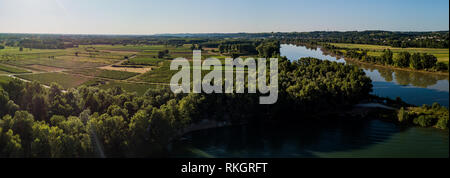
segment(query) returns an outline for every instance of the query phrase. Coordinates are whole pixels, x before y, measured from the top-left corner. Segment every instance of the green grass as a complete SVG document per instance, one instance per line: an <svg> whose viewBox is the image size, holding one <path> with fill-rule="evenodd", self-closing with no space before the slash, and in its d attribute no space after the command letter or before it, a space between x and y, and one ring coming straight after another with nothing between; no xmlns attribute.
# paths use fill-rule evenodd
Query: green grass
<svg viewBox="0 0 450 178"><path fill-rule="evenodd" d="M40 74L20 75L16 76L26 80L32 81L36 81L40 83L45 85L49 85L54 82L57 83L66 89L73 88L77 87L89 80L89 79L84 77L71 75L63 73L59 73L55 72L57 73L46 73Z"/></svg>
<svg viewBox="0 0 450 178"><path fill-rule="evenodd" d="M5 72L18 74L23 73L29 73L31 72L23 69L22 69L14 67L12 67L0 64L0 71L4 71Z"/></svg>
<svg viewBox="0 0 450 178"><path fill-rule="evenodd" d="M149 57L139 56L135 58L133 58L131 59L124 63L124 64L137 65L146 65L155 66L159 64L161 62L165 60L166 59L161 59Z"/></svg>
<svg viewBox="0 0 450 178"><path fill-rule="evenodd" d="M9 74L9 73L5 71L1 71L0 69L0 74Z"/></svg>
<svg viewBox="0 0 450 178"><path fill-rule="evenodd" d="M124 71L105 70L99 69L76 69L78 70L69 71L67 72L72 73L85 75L92 76L105 78L119 80L124 80L135 76L139 74L139 73L128 72Z"/></svg>
<svg viewBox="0 0 450 178"><path fill-rule="evenodd" d="M140 81L150 82L155 83L170 83L171 78L174 74L178 72L179 71L171 71L170 68L170 61L164 61L162 65L159 67L146 73L139 76L138 79Z"/></svg>
<svg viewBox="0 0 450 178"><path fill-rule="evenodd" d="M60 56L62 57L57 57L54 59L47 58L27 59L13 60L5 61L6 64L10 64L11 65L24 67L30 65L35 65L33 64L40 65L69 69L87 68L98 67L108 65L102 62L91 62L87 61L88 59L79 60L74 58L70 59L65 56Z"/></svg>
<svg viewBox="0 0 450 178"><path fill-rule="evenodd" d="M145 93L148 89L153 88L160 87L160 85L145 84L131 83L120 82L110 81L103 85L100 85L99 88L104 89L108 89L116 87L120 87L126 91L129 92L135 92L139 95L141 96L141 95L145 94Z"/></svg>
<svg viewBox="0 0 450 178"><path fill-rule="evenodd" d="M405 51L411 53L427 53L436 56L439 62L444 62L448 63L449 59L449 49L424 48L398 48L387 46L376 45L358 44L337 43L331 43L331 45L333 45L337 47L350 48L356 48L370 50L369 55L377 56L381 55L383 50L385 49L389 49L394 52L394 56L397 53Z"/></svg>

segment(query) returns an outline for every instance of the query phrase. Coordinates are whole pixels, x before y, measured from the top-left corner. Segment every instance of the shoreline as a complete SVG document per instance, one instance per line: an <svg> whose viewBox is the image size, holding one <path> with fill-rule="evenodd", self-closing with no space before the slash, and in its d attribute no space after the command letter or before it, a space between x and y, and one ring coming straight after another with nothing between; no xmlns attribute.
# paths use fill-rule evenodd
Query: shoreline
<svg viewBox="0 0 450 178"><path fill-rule="evenodd" d="M438 75L445 76L450 76L450 73L448 72L434 72L422 70L417 70L409 68L405 68L388 65L384 65L367 62L364 62L357 59L349 58L342 57L342 59L346 60L360 64L376 66L377 67L381 67L390 69L406 71L413 72L418 72L428 74Z"/></svg>
<svg viewBox="0 0 450 178"><path fill-rule="evenodd" d="M347 61L349 61L361 64L370 65L391 69L401 70L405 71L414 72L418 72L428 74L440 75L445 76L450 76L450 75L449 71L445 72L441 71L434 71L418 70L409 68L392 66L393 65L384 65L373 63L361 61L358 59L351 58L338 55L326 49L319 45L318 45L324 54L326 52L330 54L330 56L335 57L339 57Z"/></svg>
<svg viewBox="0 0 450 178"><path fill-rule="evenodd" d="M400 70L412 72L418 72L427 74L431 74L445 76L450 76L450 75L449 71L445 72L441 71L437 71L433 72L434 71L419 70L408 68L392 66L393 65L384 65L373 63L361 61L358 59L350 58L342 56L340 56L324 48L320 45L317 45L313 47L317 48L318 46L324 55L328 55L334 57L338 57L345 60L345 61L349 61L354 62L360 64L370 65L378 67L382 67L384 68ZM285 43L288 45L292 45L306 47L311 47L313 46L309 46L305 44L299 44ZM324 53L329 53L327 54Z"/></svg>

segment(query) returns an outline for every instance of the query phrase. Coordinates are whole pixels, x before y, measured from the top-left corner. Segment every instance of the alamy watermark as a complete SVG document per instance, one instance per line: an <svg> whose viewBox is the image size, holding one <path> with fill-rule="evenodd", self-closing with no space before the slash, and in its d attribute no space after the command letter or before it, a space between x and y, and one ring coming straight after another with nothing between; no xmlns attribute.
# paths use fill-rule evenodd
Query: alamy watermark
<svg viewBox="0 0 450 178"><path fill-rule="evenodd" d="M260 96L260 104L274 104L278 99L278 58L271 58L269 61L264 58L258 58L258 60L251 58L244 59L240 58L233 59L231 58L226 58L223 65L219 59L215 58L211 58L205 59L202 63L200 50L193 50L193 60L191 65L190 61L184 58L177 58L173 60L170 66L170 70L179 70L179 72L172 76L171 83L170 82L171 90L175 93L201 93L203 92L208 94L215 93L245 93L245 74L247 70L247 93L256 93L258 88L260 93L268 96ZM267 74L268 68L267 62L270 62L270 75ZM202 78L202 71L209 72ZM191 92L191 75L193 79Z"/></svg>

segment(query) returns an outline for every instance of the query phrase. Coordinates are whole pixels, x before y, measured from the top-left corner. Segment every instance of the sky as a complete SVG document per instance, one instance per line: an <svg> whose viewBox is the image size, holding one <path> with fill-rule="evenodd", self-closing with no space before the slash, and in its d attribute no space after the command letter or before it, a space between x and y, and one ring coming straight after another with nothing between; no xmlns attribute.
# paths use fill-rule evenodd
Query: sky
<svg viewBox="0 0 450 178"><path fill-rule="evenodd" d="M289 32L320 31L348 31L377 30L400 31L430 31L449 30L449 0L0 0L0 33L46 33L69 34L152 34L175 33L222 33L251 32Z"/></svg>

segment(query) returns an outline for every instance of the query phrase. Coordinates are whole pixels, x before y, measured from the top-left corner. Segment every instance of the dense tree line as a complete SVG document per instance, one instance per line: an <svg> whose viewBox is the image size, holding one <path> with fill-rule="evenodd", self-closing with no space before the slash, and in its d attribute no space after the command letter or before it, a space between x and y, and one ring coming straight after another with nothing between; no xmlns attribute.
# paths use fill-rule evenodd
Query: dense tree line
<svg viewBox="0 0 450 178"><path fill-rule="evenodd" d="M141 156L156 155L162 151L168 143L169 139L175 135L177 130L186 126L198 111L197 106L202 99L200 95L175 95L167 89L151 89L143 97L138 97L133 93L127 93L119 88L107 90L100 90L96 88L86 87L64 91L54 83L49 90L36 83L24 83L15 79L0 89L0 105L2 118L0 120L0 156L5 157L92 157L98 154L98 149L103 150L108 157Z"/></svg>
<svg viewBox="0 0 450 178"><path fill-rule="evenodd" d="M291 44L302 42L302 43L309 42L315 43L319 42L330 43L343 43L364 44L381 45L405 48L409 47L428 48L449 48L449 31L427 32L401 32L379 31L360 31L336 32L316 31L318 32L284 33L276 33L272 34L272 37L277 38Z"/></svg>
<svg viewBox="0 0 450 178"><path fill-rule="evenodd" d="M278 41L264 41L256 47L256 49L258 52L258 56L261 57L267 58L267 59L274 56L279 56L280 54L280 42Z"/></svg>
<svg viewBox="0 0 450 178"><path fill-rule="evenodd" d="M18 44L19 47L27 48L44 49L63 49L71 47L73 47L73 45L64 43L63 40L57 39L22 39Z"/></svg>
<svg viewBox="0 0 450 178"><path fill-rule="evenodd" d="M222 34L218 33L204 34L172 34L150 35L63 35L41 34L0 34L0 43L10 46L18 46L23 43L25 48L47 48L54 49L80 45L108 44L111 45L168 45L179 46L185 44L200 44L208 48L218 48L220 44L233 44L228 41L236 41L235 45L250 41L260 41L264 39L273 39L283 41L287 43L293 44L301 42L316 43L320 42L331 43L350 43L384 45L395 47L411 47L434 48L449 48L449 31L425 32L401 32L379 31L350 31L346 32L326 31L316 31L314 32L297 32L283 33L279 32L273 33L238 33Z"/></svg>
<svg viewBox="0 0 450 178"><path fill-rule="evenodd" d="M337 47L329 44L323 44L321 48L336 55L346 57L344 58L356 59L363 62L367 62L377 64L394 66L404 68L409 68L418 70L439 71L448 71L448 64L440 62L438 64L436 56L425 53L417 53L411 54L408 52L400 52L394 58L394 53L390 49L384 50L381 56L376 56L368 55L369 50L364 50L358 49Z"/></svg>
<svg viewBox="0 0 450 178"><path fill-rule="evenodd" d="M225 44L220 44L218 47L220 53L225 54L230 54L234 53L248 55L253 55L258 53L256 49L256 45L251 43L235 44L231 44L223 43Z"/></svg>

